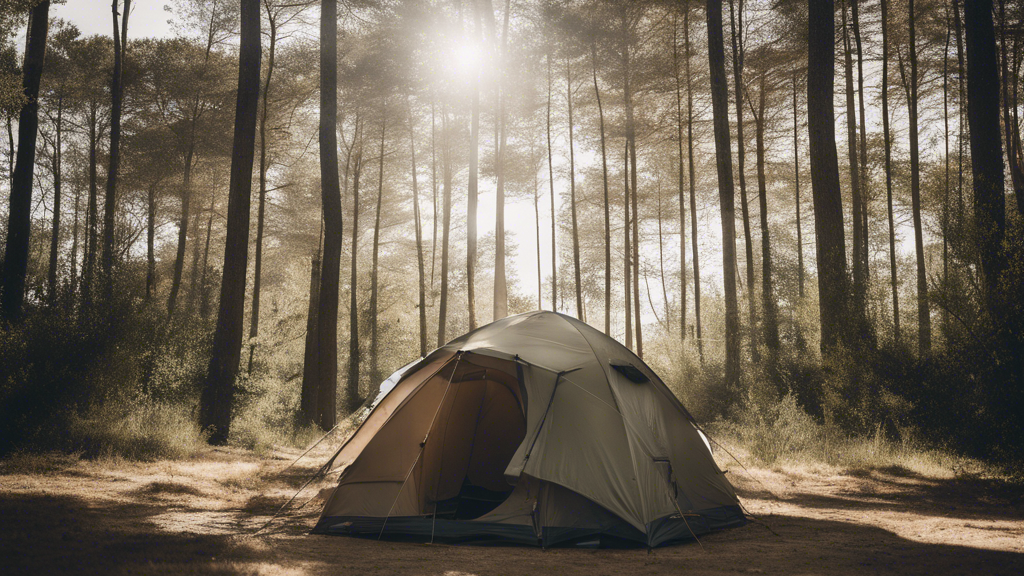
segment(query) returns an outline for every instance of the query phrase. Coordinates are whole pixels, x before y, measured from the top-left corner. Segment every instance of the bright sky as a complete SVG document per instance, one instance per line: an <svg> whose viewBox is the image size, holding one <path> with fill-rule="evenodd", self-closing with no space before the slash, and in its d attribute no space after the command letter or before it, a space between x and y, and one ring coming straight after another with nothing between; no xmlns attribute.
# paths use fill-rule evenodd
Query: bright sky
<svg viewBox="0 0 1024 576"><path fill-rule="evenodd" d="M56 5L51 7L51 14L55 17L61 18L77 25L83 35L103 34L109 36L113 27L111 11L111 2L107 0L67 0L65 5ZM133 0L129 20L129 38L136 38L169 36L172 31L167 22L171 15L163 7L170 4L169 0Z"/></svg>

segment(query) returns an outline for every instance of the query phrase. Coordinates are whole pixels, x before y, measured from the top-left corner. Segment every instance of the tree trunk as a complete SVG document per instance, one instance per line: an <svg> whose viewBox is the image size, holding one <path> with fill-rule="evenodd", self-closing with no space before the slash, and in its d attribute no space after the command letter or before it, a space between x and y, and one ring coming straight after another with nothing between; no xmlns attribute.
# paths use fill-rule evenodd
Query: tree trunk
<svg viewBox="0 0 1024 576"><path fill-rule="evenodd" d="M582 295L580 257L575 181L575 170L573 128L573 104L572 99L573 95L570 62L567 56L566 63L568 121L569 148L570 154L570 198L572 218L572 232L574 275L577 318L585 322Z"/></svg>
<svg viewBox="0 0 1024 576"><path fill-rule="evenodd" d="M431 304L433 307L434 301L434 293L435 268L437 257L438 191L437 178L435 136L436 135L434 102L432 93L431 98L431 177L432 199L432 242L431 261L430 284Z"/></svg>
<svg viewBox="0 0 1024 576"><path fill-rule="evenodd" d="M211 201L208 216L205 241L203 250L203 254L199 277L200 278L198 287L200 302L199 308L200 318L206 320L209 316L209 302L208 269L208 261L215 201L215 197L211 192Z"/></svg>
<svg viewBox="0 0 1024 576"><path fill-rule="evenodd" d="M112 104L110 122L110 141L107 184L104 202L104 221L102 263L103 270L104 300L109 303L113 296L114 230L115 225L116 191L120 160L120 145L123 90L122 74L123 62L126 51L128 19L130 12L130 0L124 0L124 12L121 19L121 28L119 36L118 21L117 0L112 0L113 37L114 43L114 66L111 85L111 98Z"/></svg>
<svg viewBox="0 0 1024 576"><path fill-rule="evenodd" d="M852 16L852 23L857 56L858 94L858 100L860 129L859 166L861 172L860 177L861 198L860 207L861 247L863 252L855 257L860 258L866 290L870 283L869 248L868 218L869 186L866 129L866 112L864 96L864 57L860 30L859 7L860 0L851 0ZM867 309L865 308L863 322L866 330L870 331L871 327L867 320ZM873 334L865 333L869 337L873 338Z"/></svg>
<svg viewBox="0 0 1024 576"><path fill-rule="evenodd" d="M362 160L362 145L356 153L353 170L353 206L351 256L350 299L349 353L348 379L346 386L346 409L350 412L356 410L361 403L359 392L359 364L360 358L359 331L358 288L358 257L359 207L359 189ZM446 294L442 293L442 306ZM359 138L358 133L354 138L353 142Z"/></svg>
<svg viewBox="0 0 1024 576"><path fill-rule="evenodd" d="M632 329L632 313L631 272L632 252L630 242L630 219L629 144L627 139L624 152L624 218L623 222L624 242L623 276L624 286L625 334L625 343L628 350L633 350Z"/></svg>
<svg viewBox="0 0 1024 576"><path fill-rule="evenodd" d="M52 169L54 193L54 199L48 272L47 279L47 296L51 304L56 302L57 296L57 274L61 205L62 166L63 96L57 98L57 109L54 129L55 133L53 146Z"/></svg>
<svg viewBox="0 0 1024 576"><path fill-rule="evenodd" d="M172 282L168 298L168 314L172 316L175 310L182 277L187 239L191 197L191 173L193 165L193 151L191 147L185 156L183 176L181 208L175 260L173 265Z"/></svg>
<svg viewBox="0 0 1024 576"><path fill-rule="evenodd" d="M770 235L768 224L767 190L765 168L765 149L764 134L765 130L767 89L765 76L762 72L760 79L758 110L756 117L756 154L762 253L762 288L763 334L765 344L771 358L777 357L780 346L776 299L775 301L772 271Z"/></svg>
<svg viewBox="0 0 1024 576"><path fill-rule="evenodd" d="M917 88L918 82L915 31L915 21L914 0L909 0L909 20L910 80L909 108L911 189L917 271L918 317L919 340L919 355L923 357L930 355L931 349L931 326L923 238L923 233L921 213L919 152L918 139L918 107Z"/></svg>
<svg viewBox="0 0 1024 576"><path fill-rule="evenodd" d="M495 256L493 302L493 319L497 320L508 316L508 294L506 274L505 225L504 221L505 203L505 164L507 137L506 123L507 109L506 103L507 97L504 92L504 68L507 55L508 27L510 11L510 0L506 0L499 68L499 78L496 88L498 103L496 124L499 134L495 144L496 148L495 168L496 174L496 214L495 237ZM487 14L491 14L489 7Z"/></svg>
<svg viewBox="0 0 1024 576"><path fill-rule="evenodd" d="M894 337L895 342L899 343L901 338L897 268L896 263L895 238L895 224L893 210L892 172L891 163L891 143L889 122L888 97L889 78L888 73L889 64L888 45L888 0L880 0L881 9L882 37L882 74L881 89L883 132L883 138L885 153L885 169L890 265L891 290L893 303Z"/></svg>
<svg viewBox="0 0 1024 576"><path fill-rule="evenodd" d="M638 222L639 218L637 197L638 189L635 124L633 111L632 94L630 83L631 71L629 55L630 42L628 24L624 13L622 22L624 98L626 117L626 138L629 154L629 197L631 201L632 223L632 243L626 249L627 258L632 260L632 268L633 300L635 321L636 353L638 357L643 358L641 308L639 294L639 243ZM629 224L627 221L627 235Z"/></svg>
<svg viewBox="0 0 1024 576"><path fill-rule="evenodd" d="M830 353L839 346L848 344L848 334L844 324L848 321L849 289L846 273L846 261L842 203L835 135L833 96L834 84L834 8L832 0L809 3L808 38L808 119L812 189L815 223L822 353Z"/></svg>
<svg viewBox="0 0 1024 576"><path fill-rule="evenodd" d="M700 362L704 363L701 319L700 274L698 244L698 236L695 183L695 166L693 144L693 98L692 81L690 65L691 57L691 48L689 34L689 24L690 6L687 2L684 9L684 36L685 68L687 91L687 157L689 172L689 190L691 225L691 240L694 277L694 304L695 334Z"/></svg>
<svg viewBox="0 0 1024 576"><path fill-rule="evenodd" d="M535 230L537 272L537 310L543 310L543 305L542 301L543 285L541 259L540 230L539 203L539 177L535 157L535 152L531 146L531 160L534 170L534 192Z"/></svg>
<svg viewBox="0 0 1024 576"><path fill-rule="evenodd" d="M665 319L662 324L667 333L671 333L670 310L665 274L664 257L663 211L662 210L662 191L659 184L657 198L658 202L657 209L658 231L659 259L659 274L661 282L663 294L663 301L665 308ZM650 294L648 294L649 299L650 301ZM652 311L654 307L652 303Z"/></svg>
<svg viewBox="0 0 1024 576"><path fill-rule="evenodd" d="M443 144L442 157L443 187L443 208L441 274L441 289L439 307L438 336L437 341L438 348L446 343L446 330L448 295L449 241L450 235L452 182L453 178L452 155L450 137L447 124L447 108L442 110L442 132Z"/></svg>
<svg viewBox="0 0 1024 576"><path fill-rule="evenodd" d="M99 137L98 132L97 104L92 102L89 117L89 188L87 206L86 239L86 250L82 284L81 288L83 304L87 307L91 304L93 295L93 281L95 273L96 246L98 241L97 225L98 215L98 141Z"/></svg>
<svg viewBox="0 0 1024 576"><path fill-rule="evenodd" d="M557 255L557 245L556 238L557 218L555 210L555 202L551 134L551 109L552 87L551 52L550 45L546 56L548 85L547 96L547 113L546 124L550 195L551 219L551 232L552 277L551 281L552 291L552 311L558 312Z"/></svg>
<svg viewBox="0 0 1024 576"><path fill-rule="evenodd" d="M248 246L250 204L257 114L258 109L261 57L259 0L241 0L241 35L239 47L239 67L235 125L229 188L228 218L218 316L208 373L202 390L200 406L200 424L204 430L213 430L209 440L213 445L226 443L229 432L235 377L240 359L244 306Z"/></svg>
<svg viewBox="0 0 1024 576"><path fill-rule="evenodd" d="M606 335L611 335L611 246L610 217L610 206L605 127L603 110L597 76L597 62L596 43L591 43L592 69L595 95L599 113L599 121L601 144L601 151L603 186L604 233L605 261L605 291L604 304L605 312L604 331Z"/></svg>
<svg viewBox="0 0 1024 576"><path fill-rule="evenodd" d="M725 383L732 390L738 390L740 377L739 318L736 285L734 190L728 112L728 97L725 67L722 10L722 0L707 0L707 21L709 60L717 166L718 184L720 200L723 247L723 272L725 307Z"/></svg>
<svg viewBox="0 0 1024 576"><path fill-rule="evenodd" d="M156 207L156 183L150 185L147 191L147 261L146 284L146 301L150 300L155 290L156 261L155 258L155 229ZM77 196L76 198L76 245L77 243ZM74 258L75 249L73 248L72 254Z"/></svg>
<svg viewBox="0 0 1024 576"><path fill-rule="evenodd" d="M861 258L863 238L861 223L862 197L860 179L861 173L857 148L857 121L855 104L854 77L852 59L852 46L847 16L846 0L841 8L842 16L843 37L846 116L849 170L851 183L852 245L851 261L853 277L851 309L855 316L853 320L858 337L864 337L862 319L866 305L866 282Z"/></svg>
<svg viewBox="0 0 1024 576"><path fill-rule="evenodd" d="M943 245L943 267L942 282L944 289L949 290L949 213L950 191L950 166L949 101L948 71L949 65L949 51L951 43L952 28L949 16L949 8L947 4L946 9L946 30L945 45L943 53L943 129L944 151L944 180L943 201L941 217L941 230ZM951 328L948 307L943 306L942 313L942 330L945 339L948 343Z"/></svg>
<svg viewBox="0 0 1024 576"><path fill-rule="evenodd" d="M425 274L425 267L423 249L422 228L418 190L416 156L415 135L411 105L407 104L409 111L409 128L411 163L413 208L414 208L414 223L416 243L416 249L418 276L419 339L420 343L420 356L425 358L427 351L426 297Z"/></svg>
<svg viewBox="0 0 1024 576"><path fill-rule="evenodd" d="M1024 215L1024 166L1020 163L1024 161L1016 144L1017 126L1011 116L1011 103L1009 91L1009 84L1015 76L1011 74L1008 68L1008 51L1006 42L1007 34L1005 8L1005 0L999 0L1000 26L1000 36L1001 90L1004 116L1003 123L1005 134L1007 164L1009 168L1011 179L1010 179L1020 212Z"/></svg>
<svg viewBox="0 0 1024 576"><path fill-rule="evenodd" d="M964 170L964 142L966 134L965 127L968 123L967 116L965 58L964 38L959 0L952 0L953 21L957 44L958 72L958 174L957 197L957 235L963 237L963 228L965 220L965 203L963 178Z"/></svg>
<svg viewBox="0 0 1024 576"><path fill-rule="evenodd" d="M339 299L339 281L343 231L337 147L337 0L322 0L320 27L320 92L319 147L321 192L324 226L324 244L318 303L317 330L318 387L317 392L317 423L322 430L334 429L337 416L337 323Z"/></svg>
<svg viewBox="0 0 1024 576"><path fill-rule="evenodd" d="M38 96L40 81L43 70L48 24L49 0L45 0L35 6L30 12L23 69L23 93L25 97L19 117L17 157L10 188L8 222L0 304L0 317L10 323L21 320L28 261L31 225L32 187L38 124Z"/></svg>
<svg viewBox="0 0 1024 576"><path fill-rule="evenodd" d="M677 163L678 169L678 180L680 255L680 338L685 343L687 320L687 294L686 287L687 283L686 262L686 222L685 181L683 147L682 89L678 62L679 58L678 49L678 16L673 14L673 69L676 92L676 110L678 149Z"/></svg>
<svg viewBox="0 0 1024 576"><path fill-rule="evenodd" d="M378 315L378 295L379 255L381 216L384 181L384 168L386 121L386 100L383 101L382 108L378 189L375 217L372 249L371 272L371 284L369 310L369 317L371 333L370 344L370 379L372 384L378 383L381 379L379 372L378 335L379 320Z"/></svg>
<svg viewBox="0 0 1024 576"><path fill-rule="evenodd" d="M77 263L79 248L79 228L80 206L81 195L79 190L76 186L75 197L74 218L73 222L71 255L70 262L70 270L69 293L72 297L69 302L73 301L73 296L76 292L78 280L78 263Z"/></svg>
<svg viewBox="0 0 1024 576"><path fill-rule="evenodd" d="M1000 318L998 291L998 283L1007 263L1001 246L1006 226L1003 161L999 119L999 82L991 0L977 0L965 3L964 24L966 39L967 67L970 73L967 79L967 96L974 197L974 214L987 308L993 320Z"/></svg>
<svg viewBox="0 0 1024 576"><path fill-rule="evenodd" d="M472 332L477 326L475 295L475 278L477 254L477 228L479 159L480 105L480 83L478 74L474 74L471 116L471 131L469 157L469 172L467 194L467 253L466 257L467 275L467 291L469 327ZM482 43L480 16L480 7L474 2L475 37L478 43Z"/></svg>
<svg viewBox="0 0 1024 576"><path fill-rule="evenodd" d="M802 233L800 199L800 172L799 149L799 131L797 89L797 74L795 68L793 74L793 129L794 173L794 189L796 224L798 270L798 297L803 300L805 293L805 277L803 253Z"/></svg>
<svg viewBox="0 0 1024 576"><path fill-rule="evenodd" d="M248 337L250 341L247 372L251 372L255 347L255 339L258 335L260 307L263 241L266 205L268 160L267 155L267 124L269 109L269 95L274 68L277 31L276 14L267 7L269 29L269 37L267 71L261 96L262 106L259 122L260 155L259 160L259 194L257 216L256 242L254 258L254 279L249 332Z"/></svg>
<svg viewBox="0 0 1024 576"><path fill-rule="evenodd" d="M737 146L737 169L744 234L744 245L745 249L748 309L749 314L751 358L755 362L760 362L757 341L754 263L752 237L745 177L745 141L744 134L743 95L744 87L742 77L744 63L743 28L743 0L729 0L733 65L735 94ZM734 9L737 1L739 5L738 10Z"/></svg>
<svg viewBox="0 0 1024 576"><path fill-rule="evenodd" d="M317 248L311 258L309 296L303 362L303 375L300 402L300 414L304 425L313 425L316 421L318 384L317 386L318 362L317 335L320 279L321 273L321 248L319 238Z"/></svg>

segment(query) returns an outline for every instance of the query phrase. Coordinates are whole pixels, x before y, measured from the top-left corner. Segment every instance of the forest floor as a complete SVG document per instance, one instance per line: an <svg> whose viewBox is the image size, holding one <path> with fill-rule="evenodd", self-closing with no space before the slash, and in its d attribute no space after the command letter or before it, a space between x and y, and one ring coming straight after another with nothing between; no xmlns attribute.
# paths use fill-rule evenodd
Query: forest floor
<svg viewBox="0 0 1024 576"><path fill-rule="evenodd" d="M186 460L135 462L106 458L92 460L60 455L20 456L0 461L0 574L216 574L220 575L391 574L462 576L493 574L621 574L730 573L855 574L872 573L927 574L947 573L1024 574L1024 503L1020 487L996 479L954 473L927 475L900 467L833 470L795 467L731 469L729 475L747 509L770 527L756 523L703 536L700 541L648 550L504 547L396 542L308 534L319 512L318 500L275 520L270 528L252 536L324 460L322 451L303 459L307 463L280 473L299 452L283 451L262 455L235 448L216 448ZM296 501L296 507L316 492L309 487Z"/></svg>

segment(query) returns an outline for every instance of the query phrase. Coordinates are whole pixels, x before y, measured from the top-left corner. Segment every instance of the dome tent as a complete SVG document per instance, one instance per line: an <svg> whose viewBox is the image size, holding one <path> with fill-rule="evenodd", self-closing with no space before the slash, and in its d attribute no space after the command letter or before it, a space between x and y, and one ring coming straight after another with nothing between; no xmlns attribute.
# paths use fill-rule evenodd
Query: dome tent
<svg viewBox="0 0 1024 576"><path fill-rule="evenodd" d="M686 409L642 361L616 341L579 320L551 312L535 312L502 319L454 340L408 368L326 466L330 472L341 471L337 486L328 496L314 533L455 539L489 539L546 546L580 540L626 540L651 547L746 522L733 489L713 459L702 433Z"/></svg>

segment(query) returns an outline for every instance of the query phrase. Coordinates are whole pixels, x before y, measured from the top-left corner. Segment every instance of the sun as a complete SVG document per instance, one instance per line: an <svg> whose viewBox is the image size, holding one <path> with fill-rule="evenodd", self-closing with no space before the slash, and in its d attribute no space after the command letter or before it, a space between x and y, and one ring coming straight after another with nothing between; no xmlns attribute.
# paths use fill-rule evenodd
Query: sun
<svg viewBox="0 0 1024 576"><path fill-rule="evenodd" d="M453 51L454 64L459 74L464 75L471 75L479 73L481 64L483 60L482 48L477 44L473 42L463 42L454 46Z"/></svg>

